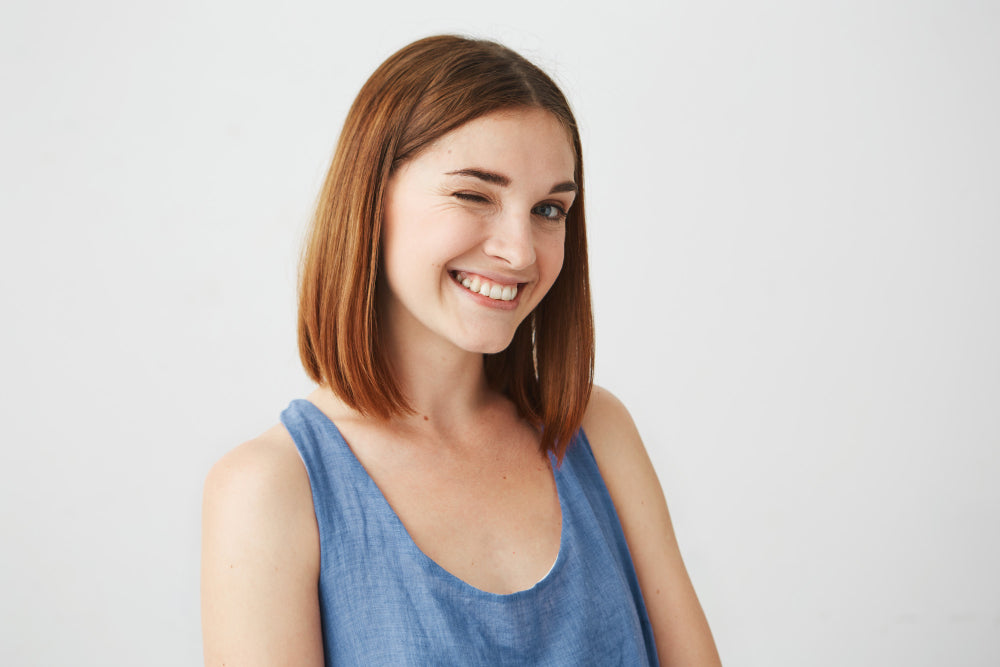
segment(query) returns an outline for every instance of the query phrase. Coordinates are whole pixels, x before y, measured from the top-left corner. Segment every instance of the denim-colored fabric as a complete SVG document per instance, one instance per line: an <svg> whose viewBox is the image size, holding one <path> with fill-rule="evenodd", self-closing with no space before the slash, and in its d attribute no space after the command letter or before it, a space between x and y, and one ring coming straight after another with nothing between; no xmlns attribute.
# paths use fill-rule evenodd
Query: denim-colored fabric
<svg viewBox="0 0 1000 667"><path fill-rule="evenodd" d="M617 516L582 429L577 433L560 467L553 466L563 519L560 551L551 571L532 588L505 596L474 588L437 565L416 546L372 479L358 461L334 425L319 409L306 400L294 400L280 417L296 444L308 470L322 549L319 593L326 665L601 665L657 665L653 636L629 552Z"/></svg>

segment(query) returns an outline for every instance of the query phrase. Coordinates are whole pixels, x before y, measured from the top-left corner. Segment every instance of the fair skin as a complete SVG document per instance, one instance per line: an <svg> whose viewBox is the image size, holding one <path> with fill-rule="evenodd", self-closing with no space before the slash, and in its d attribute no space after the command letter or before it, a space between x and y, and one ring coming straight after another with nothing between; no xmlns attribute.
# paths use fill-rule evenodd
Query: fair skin
<svg viewBox="0 0 1000 667"><path fill-rule="evenodd" d="M519 417L512 403L486 386L481 354L505 349L519 325L544 296L562 267L566 212L573 204L574 153L565 128L548 112L532 109L492 114L458 127L398 170L388 185L382 243L384 273L379 306L392 368L415 413L383 421L362 417L323 386L307 397L334 421L419 548L442 567L475 588L503 594L531 588L551 568L560 546L561 513L549 459L538 452L538 431ZM280 425L230 452L212 468L205 485L202 578L203 622L206 665L323 665L318 599L319 539L308 476L289 433ZM659 483L628 413L611 394L596 388L583 423L623 526L654 630L662 665L719 665L712 637L681 560Z"/></svg>

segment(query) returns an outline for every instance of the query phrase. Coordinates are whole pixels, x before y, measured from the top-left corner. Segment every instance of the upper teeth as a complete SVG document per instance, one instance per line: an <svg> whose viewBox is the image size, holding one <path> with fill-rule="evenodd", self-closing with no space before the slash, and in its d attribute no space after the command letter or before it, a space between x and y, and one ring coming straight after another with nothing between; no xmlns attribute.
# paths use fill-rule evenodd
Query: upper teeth
<svg viewBox="0 0 1000 667"><path fill-rule="evenodd" d="M495 300L499 300L508 301L513 300L517 293L517 286L494 284L479 277L474 275L470 276L460 271L456 276L456 280L466 288L472 291Z"/></svg>

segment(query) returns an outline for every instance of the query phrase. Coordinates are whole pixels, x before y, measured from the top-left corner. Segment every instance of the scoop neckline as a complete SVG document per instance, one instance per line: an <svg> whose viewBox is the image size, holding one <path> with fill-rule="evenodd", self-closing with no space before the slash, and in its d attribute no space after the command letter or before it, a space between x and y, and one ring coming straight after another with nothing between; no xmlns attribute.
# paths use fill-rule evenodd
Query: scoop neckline
<svg viewBox="0 0 1000 667"><path fill-rule="evenodd" d="M426 566L433 573L457 588L475 596L502 601L510 601L534 594L547 587L556 577L566 558L567 526L567 510L561 473L562 469L551 452L548 453L549 465L556 488L560 509L560 531L558 552L555 560L545 575L529 588L509 593L495 593L478 588L449 571L425 553L416 543L394 509L385 497L381 489L370 475L340 431L335 422L309 399L296 399L320 416L323 424L329 428L342 446L349 464L355 469L377 497L381 512L387 516L390 522L405 538L404 547Z"/></svg>

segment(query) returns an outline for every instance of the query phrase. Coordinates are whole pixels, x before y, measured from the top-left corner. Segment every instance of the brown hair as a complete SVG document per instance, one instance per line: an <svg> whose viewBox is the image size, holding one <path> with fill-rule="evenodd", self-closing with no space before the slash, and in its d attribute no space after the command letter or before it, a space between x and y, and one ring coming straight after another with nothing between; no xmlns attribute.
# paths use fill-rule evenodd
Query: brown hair
<svg viewBox="0 0 1000 667"><path fill-rule="evenodd" d="M594 339L587 261L581 141L575 120L563 94L545 73L518 54L497 43L454 36L434 36L414 42L388 58L365 83L348 113L321 195L304 251L300 276L298 337L300 356L307 373L316 383L328 385L343 401L363 414L387 418L411 410L396 382L383 351L376 308L380 239L386 184L394 170L438 138L469 121L493 111L521 107L541 108L554 114L570 132L575 153L575 181L579 190L566 220L564 266L548 293L518 328L507 350L485 356L485 369L490 385L510 397L522 415L542 428L541 448L561 456L581 421L589 398L593 379Z"/></svg>

